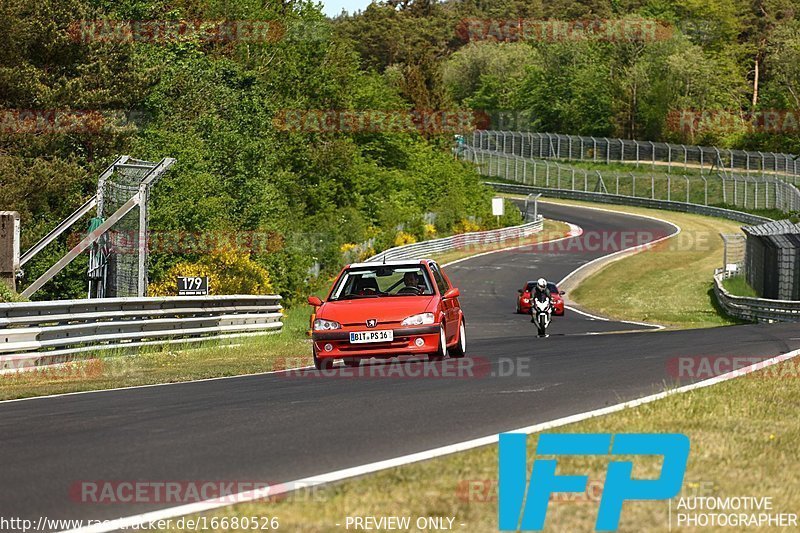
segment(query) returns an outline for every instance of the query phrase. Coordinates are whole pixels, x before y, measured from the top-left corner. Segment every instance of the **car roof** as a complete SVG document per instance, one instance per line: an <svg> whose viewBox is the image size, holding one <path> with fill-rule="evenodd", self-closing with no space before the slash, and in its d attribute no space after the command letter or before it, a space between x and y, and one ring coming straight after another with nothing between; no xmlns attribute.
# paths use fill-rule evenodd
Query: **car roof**
<svg viewBox="0 0 800 533"><path fill-rule="evenodd" d="M534 285L536 284L538 280L534 280L532 281L528 281L526 282L526 286L529 285ZM547 282L548 285L556 286L558 285L554 282L548 281Z"/></svg>
<svg viewBox="0 0 800 533"><path fill-rule="evenodd" d="M347 268L368 268L382 266L393 266L416 265L425 264L430 260L426 259L421 259L419 260L402 260L386 261L385 263L381 261L354 263L347 266Z"/></svg>

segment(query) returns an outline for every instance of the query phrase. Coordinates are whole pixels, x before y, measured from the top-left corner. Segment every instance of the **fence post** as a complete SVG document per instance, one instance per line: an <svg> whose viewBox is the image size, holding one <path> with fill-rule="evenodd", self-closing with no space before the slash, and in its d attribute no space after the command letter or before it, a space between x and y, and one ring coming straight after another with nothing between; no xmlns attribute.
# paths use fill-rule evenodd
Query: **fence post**
<svg viewBox="0 0 800 533"><path fill-rule="evenodd" d="M619 179L620 181L619 174L617 173L615 174L616 180L616 195L619 195Z"/></svg>
<svg viewBox="0 0 800 533"><path fill-rule="evenodd" d="M141 199L139 203L139 218L138 243L138 296L143 297L147 295L147 283L148 279L147 272L147 255L148 251L147 234L147 215L149 191L148 186L143 184L139 188Z"/></svg>
<svg viewBox="0 0 800 533"><path fill-rule="evenodd" d="M575 169L573 166L571 174L571 190L574 191L575 189Z"/></svg>
<svg viewBox="0 0 800 533"><path fill-rule="evenodd" d="M668 187L667 188L667 200L670 201L671 201L671 178L669 174L666 174L667 178Z"/></svg>
<svg viewBox="0 0 800 533"><path fill-rule="evenodd" d="M731 173L734 173L734 159L735 157L733 152L730 148L728 151L729 152L730 160L730 165Z"/></svg>
<svg viewBox="0 0 800 533"><path fill-rule="evenodd" d="M704 158L704 152L702 149L702 147L699 148L700 156L700 170L701 176L703 172Z"/></svg>
<svg viewBox="0 0 800 533"><path fill-rule="evenodd" d="M636 149L636 155L635 153L636 161L636 166L637 170L639 168L640 156L640 146L638 141L634 141Z"/></svg>
<svg viewBox="0 0 800 533"><path fill-rule="evenodd" d="M610 165L610 141L607 137L603 139L606 141L606 163Z"/></svg>
<svg viewBox="0 0 800 533"><path fill-rule="evenodd" d="M672 154L671 145L667 143L666 146L667 146L668 156L668 173L671 173L672 158Z"/></svg>
<svg viewBox="0 0 800 533"><path fill-rule="evenodd" d="M584 169L584 192L588 192L588 171Z"/></svg>
<svg viewBox="0 0 800 533"><path fill-rule="evenodd" d="M704 205L708 206L708 184L707 179L703 176L701 175L702 180L703 178L704 184ZM723 192L724 190L724 181L723 183Z"/></svg>
<svg viewBox="0 0 800 533"><path fill-rule="evenodd" d="M744 184L744 202L743 202L745 210L747 207L747 194L748 190L747 186L747 182L745 179Z"/></svg>
<svg viewBox="0 0 800 533"><path fill-rule="evenodd" d="M593 137L591 137L593 144L593 161L596 161L597 159L597 143L595 138Z"/></svg>
<svg viewBox="0 0 800 533"><path fill-rule="evenodd" d="M688 150L686 146L685 145L681 145L683 149L684 153L684 170L686 170L688 166ZM701 170L701 176L702 174L702 168Z"/></svg>
<svg viewBox="0 0 800 533"><path fill-rule="evenodd" d="M621 139L619 139L621 150L620 162L624 163L624 141Z"/></svg>
<svg viewBox="0 0 800 533"><path fill-rule="evenodd" d="M518 173L518 166L519 158L515 157L514 174L514 181L518 183L519 182Z"/></svg>
<svg viewBox="0 0 800 533"><path fill-rule="evenodd" d="M690 203L690 181L688 177L684 175L683 177L685 178L686 182L686 204Z"/></svg>
<svg viewBox="0 0 800 533"><path fill-rule="evenodd" d="M632 178L632 196L635 197L636 197L636 177L633 173L629 173Z"/></svg>
<svg viewBox="0 0 800 533"><path fill-rule="evenodd" d="M550 166L548 162L544 162L546 163L546 181L545 186L548 187L549 187L549 180L550 170Z"/></svg>
<svg viewBox="0 0 800 533"><path fill-rule="evenodd" d="M757 209L758 209L758 182L755 182L754 187L755 187L754 198L754 208Z"/></svg>
<svg viewBox="0 0 800 533"><path fill-rule="evenodd" d="M655 144L651 141L649 141L649 142L651 146L651 156L652 162L651 167L654 171L655 165Z"/></svg>
<svg viewBox="0 0 800 533"><path fill-rule="evenodd" d="M655 185L654 176L655 175L651 174L651 199L655 199Z"/></svg>

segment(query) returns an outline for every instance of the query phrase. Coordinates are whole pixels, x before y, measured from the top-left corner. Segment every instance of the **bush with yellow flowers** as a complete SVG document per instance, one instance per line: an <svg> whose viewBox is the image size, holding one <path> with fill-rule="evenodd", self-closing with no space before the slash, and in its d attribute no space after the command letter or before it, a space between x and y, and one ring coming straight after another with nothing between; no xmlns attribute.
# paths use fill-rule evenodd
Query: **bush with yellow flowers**
<svg viewBox="0 0 800 533"><path fill-rule="evenodd" d="M416 237L413 235L404 231L399 231L396 236L394 242L394 246L399 246L416 243L417 241Z"/></svg>
<svg viewBox="0 0 800 533"><path fill-rule="evenodd" d="M436 238L437 232L436 227L432 224L427 223L423 225L424 239L426 240Z"/></svg>
<svg viewBox="0 0 800 533"><path fill-rule="evenodd" d="M480 224L474 221L467 219L461 219L456 225L454 229L456 234L480 231L483 229Z"/></svg>
<svg viewBox="0 0 800 533"><path fill-rule="evenodd" d="M164 296L177 295L177 287L176 278L181 276L192 277L198 277L209 276L209 294L219 295L242 294L269 294L274 291L267 270L253 260L248 253L231 249L221 249L214 251L197 262L180 262L172 266L165 274L161 280L150 284L148 288L148 294L152 296Z"/></svg>

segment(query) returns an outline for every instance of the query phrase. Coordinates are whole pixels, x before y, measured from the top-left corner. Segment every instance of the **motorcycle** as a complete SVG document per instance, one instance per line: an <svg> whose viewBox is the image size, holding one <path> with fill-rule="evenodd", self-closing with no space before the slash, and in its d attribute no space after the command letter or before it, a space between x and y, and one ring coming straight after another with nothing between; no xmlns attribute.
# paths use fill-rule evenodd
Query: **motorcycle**
<svg viewBox="0 0 800 533"><path fill-rule="evenodd" d="M543 295L542 296L538 296L533 299L532 314L534 314L534 321L536 324L538 332L538 336L542 337L546 335L546 331L551 319L552 308L550 299Z"/></svg>

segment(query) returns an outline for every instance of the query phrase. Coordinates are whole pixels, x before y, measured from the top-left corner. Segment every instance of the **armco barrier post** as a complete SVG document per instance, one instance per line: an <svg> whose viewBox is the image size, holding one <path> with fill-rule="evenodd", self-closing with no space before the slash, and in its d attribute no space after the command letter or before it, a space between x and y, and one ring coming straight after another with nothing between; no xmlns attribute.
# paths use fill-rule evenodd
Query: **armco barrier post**
<svg viewBox="0 0 800 533"><path fill-rule="evenodd" d="M18 213L14 211L0 211L0 282L4 283L9 286L12 290L15 290L15 278L16 274L19 269L20 253L20 218Z"/></svg>

